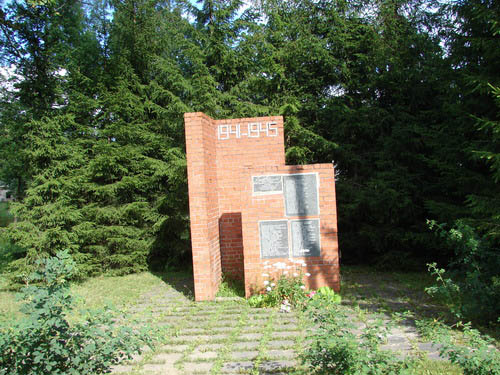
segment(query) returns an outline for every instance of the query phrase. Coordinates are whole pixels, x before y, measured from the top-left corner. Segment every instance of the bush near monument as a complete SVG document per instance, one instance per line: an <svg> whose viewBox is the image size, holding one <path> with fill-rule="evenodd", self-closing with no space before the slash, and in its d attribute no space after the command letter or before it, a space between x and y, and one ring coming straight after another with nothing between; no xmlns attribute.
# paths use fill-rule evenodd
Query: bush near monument
<svg viewBox="0 0 500 375"><path fill-rule="evenodd" d="M59 252L56 257L48 258L36 262L39 269L30 275L29 284L19 293L24 303L21 310L26 316L14 325L4 325L0 321L0 375L75 374L92 374L109 372L111 366L117 364L120 360L132 358L132 354L139 353L144 345L152 345L152 339L145 328L134 329L118 321L109 308L84 312L85 320L74 323L68 323L68 314L72 312L74 300L69 291L68 281L75 269L75 264L67 252Z"/></svg>

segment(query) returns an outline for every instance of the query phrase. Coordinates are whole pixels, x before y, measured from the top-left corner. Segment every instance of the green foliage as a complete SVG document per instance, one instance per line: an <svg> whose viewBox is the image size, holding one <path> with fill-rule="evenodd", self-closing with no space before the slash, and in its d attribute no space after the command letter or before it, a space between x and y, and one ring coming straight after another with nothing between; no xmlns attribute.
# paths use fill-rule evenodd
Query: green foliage
<svg viewBox="0 0 500 375"><path fill-rule="evenodd" d="M262 290L260 294L255 294L248 299L248 302L251 307L275 307L279 306L284 302L288 305L295 307L302 307L306 302L307 298L304 284L302 280L302 276L290 276L282 274L275 282L270 281L266 281L264 289Z"/></svg>
<svg viewBox="0 0 500 375"><path fill-rule="evenodd" d="M134 0L112 1L13 0L0 5L1 65L15 67L15 76L0 78L0 176L19 200L13 209L19 221L12 231L11 240L27 250L25 259L12 263L18 279L40 257L68 248L78 265L79 278L103 272L118 274L185 264L190 258L186 168L182 113L201 110L218 119L284 114L287 163L335 162L340 240L344 263L373 262L383 266L414 268L431 261L447 261L453 253L427 229L426 218L449 223L464 217L482 235L498 239L498 185L495 181L498 155L498 109L495 104L499 83L499 10L497 2L473 0L443 3L442 7L416 0L380 1L356 1L270 0L254 2L243 10L244 1L201 0L199 8L185 1Z"/></svg>
<svg viewBox="0 0 500 375"><path fill-rule="evenodd" d="M302 357L303 362L308 365L312 374L342 374L361 375L404 374L410 363L396 359L392 353L381 351L379 347L387 333L387 327L383 326L382 322L376 322L369 325L364 329L361 338L357 338L352 332L353 327L348 318L345 311L341 305L332 303L325 299L318 299L309 304L308 314L319 325L319 329L312 337L312 344Z"/></svg>
<svg viewBox="0 0 500 375"><path fill-rule="evenodd" d="M151 345L151 338L144 330L131 328L116 319L110 310L88 311L84 314L85 320L72 324L68 322L67 315L72 309L74 301L69 291L68 281L76 267L68 252L59 252L56 257L48 258L36 262L39 269L30 275L29 284L22 291L20 296L25 302L21 311L27 316L13 326L0 326L0 374L91 374L108 372L111 366L126 358L131 358L132 354L139 352L144 344Z"/></svg>
<svg viewBox="0 0 500 375"><path fill-rule="evenodd" d="M455 251L455 258L450 265L451 269L447 275L445 270L438 268L435 263L429 265L429 270L436 279L437 284L425 289L430 295L439 296L449 307L452 313L458 318L463 318L486 322L495 322L500 306L500 279L498 275L498 270L500 266L500 260L498 256L498 248L494 247L487 239L478 237L473 228L458 220L451 230L445 230L444 226L431 221L430 226L436 230L437 234L446 239Z"/></svg>
<svg viewBox="0 0 500 375"><path fill-rule="evenodd" d="M442 341L443 346L440 352L441 356L449 359L452 363L456 364L462 368L464 375L500 375L500 354L494 345L494 341L490 338L482 335L479 331L472 328L469 323L463 326L463 331L465 344L455 344L449 337L445 337Z"/></svg>
<svg viewBox="0 0 500 375"><path fill-rule="evenodd" d="M223 278L219 287L217 294L218 297L245 297L245 289L243 281L235 278L230 275L223 275Z"/></svg>
<svg viewBox="0 0 500 375"><path fill-rule="evenodd" d="M316 293L310 293L311 299L313 301L320 300L324 300L324 303L329 304L337 304L341 303L342 298L341 298L340 294L335 293L335 291L329 287L327 286L323 286L318 289Z"/></svg>
<svg viewBox="0 0 500 375"><path fill-rule="evenodd" d="M0 202L0 227L5 227L9 225L10 223L14 221L14 217L13 216L10 212L9 210L9 206L8 202Z"/></svg>
<svg viewBox="0 0 500 375"><path fill-rule="evenodd" d="M464 324L460 322L454 326L463 330L458 338L455 331L438 320L433 320L417 320L416 325L419 332L423 337L441 345L440 356L459 366L463 371L463 375L473 375L500 374L500 355L495 346L494 340L471 327L470 323Z"/></svg>

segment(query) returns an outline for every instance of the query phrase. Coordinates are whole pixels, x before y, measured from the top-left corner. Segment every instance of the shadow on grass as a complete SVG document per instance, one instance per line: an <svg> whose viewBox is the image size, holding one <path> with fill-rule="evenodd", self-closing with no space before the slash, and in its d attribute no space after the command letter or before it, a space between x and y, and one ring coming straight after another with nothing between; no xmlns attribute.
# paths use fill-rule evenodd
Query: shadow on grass
<svg viewBox="0 0 500 375"><path fill-rule="evenodd" d="M444 306L431 299L425 292L425 288L431 285L432 280L424 273L409 272L405 273L387 272L379 272L369 268L361 267L345 267L340 269L342 274L342 290L343 304L350 306L357 306L371 313L383 313L390 317L393 313L402 313L409 312L416 318L427 318L439 316L445 319L449 319L449 314Z"/></svg>
<svg viewBox="0 0 500 375"><path fill-rule="evenodd" d="M162 281L170 286L190 300L194 300L194 282L192 270L174 270L176 271L155 272L151 272L156 276L162 280Z"/></svg>

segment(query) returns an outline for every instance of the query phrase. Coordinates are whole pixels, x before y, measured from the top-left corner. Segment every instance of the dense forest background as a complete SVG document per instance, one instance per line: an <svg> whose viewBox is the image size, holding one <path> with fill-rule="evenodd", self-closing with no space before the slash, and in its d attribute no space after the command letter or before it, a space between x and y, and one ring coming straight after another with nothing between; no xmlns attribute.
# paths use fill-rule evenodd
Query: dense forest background
<svg viewBox="0 0 500 375"><path fill-rule="evenodd" d="M4 233L15 254L11 269L21 275L38 256L69 248L78 264L80 278L104 272L117 274L190 264L190 250L183 112L202 111L215 118L284 115L287 163L295 164L333 161L336 166L340 249L343 263L367 263L400 269L425 268L426 261L452 262L457 251L441 233L468 233L469 239L481 242L482 265L497 266L500 232L500 2L492 0L429 1L415 0L265 0L250 2L235 0L180 1L138 0L15 0L2 2L0 13L0 40L3 77L0 87L0 180L9 186L18 200L9 207L16 220Z"/></svg>

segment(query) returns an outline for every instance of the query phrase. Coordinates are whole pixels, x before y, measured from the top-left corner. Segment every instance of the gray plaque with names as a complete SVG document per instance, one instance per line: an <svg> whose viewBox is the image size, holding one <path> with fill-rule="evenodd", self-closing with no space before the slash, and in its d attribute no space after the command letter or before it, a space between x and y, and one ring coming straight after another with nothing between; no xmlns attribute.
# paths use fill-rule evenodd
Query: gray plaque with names
<svg viewBox="0 0 500 375"><path fill-rule="evenodd" d="M320 228L318 219L306 219L304 220L292 220L291 223L292 245L292 253L294 257L320 257Z"/></svg>
<svg viewBox="0 0 500 375"><path fill-rule="evenodd" d="M259 230L261 253L261 258L285 258L289 256L288 235L288 224L286 220L281 220L279 221L263 221L259 222Z"/></svg>
<svg viewBox="0 0 500 375"><path fill-rule="evenodd" d="M302 216L319 215L318 194L317 181L316 174L299 174L284 176L285 211L287 216Z"/></svg>
<svg viewBox="0 0 500 375"><path fill-rule="evenodd" d="M263 194L268 193L279 193L283 191L282 183L282 179L281 175L270 175L266 176L253 176L253 193L259 193Z"/></svg>

